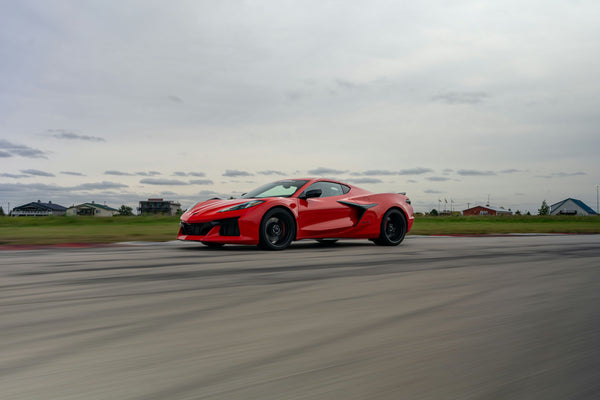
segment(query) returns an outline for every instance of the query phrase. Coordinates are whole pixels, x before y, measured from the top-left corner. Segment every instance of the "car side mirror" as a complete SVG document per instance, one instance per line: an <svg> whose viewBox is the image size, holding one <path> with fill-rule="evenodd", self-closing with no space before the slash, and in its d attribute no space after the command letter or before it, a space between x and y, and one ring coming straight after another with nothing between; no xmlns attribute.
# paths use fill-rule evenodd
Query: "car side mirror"
<svg viewBox="0 0 600 400"><path fill-rule="evenodd" d="M309 190L300 195L299 198L305 200L311 198L317 198L321 196L322 194L322 190L320 189L311 189L313 190Z"/></svg>

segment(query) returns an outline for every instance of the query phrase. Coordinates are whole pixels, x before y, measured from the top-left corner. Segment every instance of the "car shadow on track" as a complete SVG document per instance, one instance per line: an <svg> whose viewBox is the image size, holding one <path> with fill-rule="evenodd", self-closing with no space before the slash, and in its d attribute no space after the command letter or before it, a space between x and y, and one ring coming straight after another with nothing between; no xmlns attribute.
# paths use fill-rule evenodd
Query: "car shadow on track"
<svg viewBox="0 0 600 400"><path fill-rule="evenodd" d="M369 241L356 241L350 240L337 242L332 244L330 243L319 243L313 240L303 240L293 243L286 249L280 251L307 249L307 250L314 249L332 249L348 247L356 248L357 247L376 247L376 245ZM225 245L221 247L211 247L198 243L197 246L192 245L180 248L183 250L212 252L235 251L272 252L274 251L265 250L253 245Z"/></svg>

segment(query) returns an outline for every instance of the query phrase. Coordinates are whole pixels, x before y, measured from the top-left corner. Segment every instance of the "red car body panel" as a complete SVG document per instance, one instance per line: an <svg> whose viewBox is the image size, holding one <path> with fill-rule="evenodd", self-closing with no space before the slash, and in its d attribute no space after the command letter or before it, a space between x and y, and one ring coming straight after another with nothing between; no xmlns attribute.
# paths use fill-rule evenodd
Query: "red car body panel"
<svg viewBox="0 0 600 400"><path fill-rule="evenodd" d="M311 178L290 197L276 197L260 198L262 204L243 209L222 212L227 208L246 203L254 199L246 198L230 200L212 199L197 204L181 216L181 225L177 238L181 240L187 240L211 243L257 245L260 240L259 229L264 214L273 208L280 207L287 209L294 217L296 224L295 240L332 238L375 239L380 235L382 218L387 211L393 208L401 210L406 218L408 232L412 227L414 220L413 209L406 195L391 193L375 194L352 185L329 179L317 179ZM298 197L315 182L329 182L343 185L350 189L347 193L333 196L303 199ZM189 229L184 229L185 224L200 227L200 231L189 234ZM224 230L223 226L233 226Z"/></svg>

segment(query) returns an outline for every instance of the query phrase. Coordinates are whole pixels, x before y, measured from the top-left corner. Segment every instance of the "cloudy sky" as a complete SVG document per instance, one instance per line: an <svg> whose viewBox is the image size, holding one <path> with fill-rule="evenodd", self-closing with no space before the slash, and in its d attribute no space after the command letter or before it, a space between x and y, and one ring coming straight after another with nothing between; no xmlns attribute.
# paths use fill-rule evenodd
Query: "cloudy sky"
<svg viewBox="0 0 600 400"><path fill-rule="evenodd" d="M184 207L210 197L236 195L273 180L288 177L322 176L338 178L376 192L407 192L418 211L427 211L448 201L456 210L486 202L512 209L536 211L544 198L551 204L568 197L579 198L596 209L596 185L600 183L600 23L600 3L594 0L415 1L379 0L150 1L23 0L3 2L0 18L0 203L5 209L36 200L52 201L66 206L94 200L118 208L122 203L135 207L138 201L152 196L180 201Z"/></svg>

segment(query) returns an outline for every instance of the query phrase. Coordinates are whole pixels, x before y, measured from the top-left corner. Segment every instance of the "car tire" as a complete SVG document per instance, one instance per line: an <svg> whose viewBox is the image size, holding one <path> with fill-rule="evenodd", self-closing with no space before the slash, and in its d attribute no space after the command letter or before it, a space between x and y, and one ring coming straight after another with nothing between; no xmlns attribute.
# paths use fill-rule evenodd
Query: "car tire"
<svg viewBox="0 0 600 400"><path fill-rule="evenodd" d="M384 215L381 221L380 232L380 236L376 239L372 240L375 244L383 246L397 246L403 241L407 231L407 223L405 215L399 209L389 209Z"/></svg>
<svg viewBox="0 0 600 400"><path fill-rule="evenodd" d="M259 247L266 250L282 250L288 247L295 238L296 228L296 223L292 214L288 211L282 208L275 208L266 212L261 221L259 235Z"/></svg>

